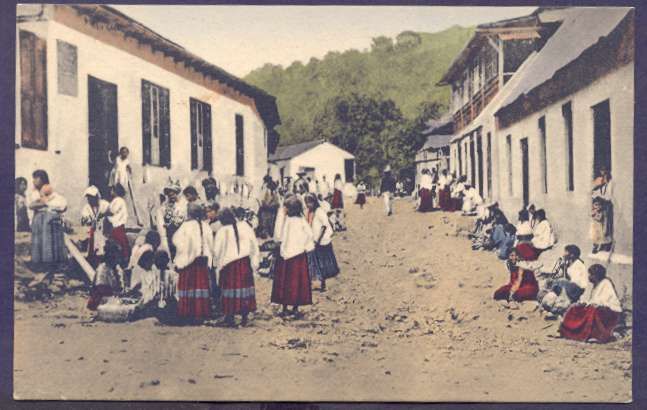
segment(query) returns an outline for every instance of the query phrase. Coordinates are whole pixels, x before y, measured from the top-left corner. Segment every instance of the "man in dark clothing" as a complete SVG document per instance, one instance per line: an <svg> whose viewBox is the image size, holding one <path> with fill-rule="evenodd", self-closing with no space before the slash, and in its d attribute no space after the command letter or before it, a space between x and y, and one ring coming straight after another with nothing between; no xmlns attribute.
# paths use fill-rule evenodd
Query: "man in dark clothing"
<svg viewBox="0 0 647 410"><path fill-rule="evenodd" d="M380 192L383 198L385 207L385 211L388 216L392 215L392 198L396 189L396 182L391 172L391 169L389 165L387 165L384 171L383 178L382 177Z"/></svg>

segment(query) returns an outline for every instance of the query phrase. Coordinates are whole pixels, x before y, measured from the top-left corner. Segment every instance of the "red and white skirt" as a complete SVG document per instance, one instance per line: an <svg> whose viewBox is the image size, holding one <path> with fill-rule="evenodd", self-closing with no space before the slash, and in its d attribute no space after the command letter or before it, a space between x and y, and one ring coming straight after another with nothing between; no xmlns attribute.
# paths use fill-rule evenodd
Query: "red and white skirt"
<svg viewBox="0 0 647 410"><path fill-rule="evenodd" d="M601 342L609 342L613 337L613 331L617 325L620 319L620 313L612 310L606 307L602 307L579 305L573 305L567 311L560 327L560 333L564 338L580 341L585 341L592 338L596 339Z"/></svg>
<svg viewBox="0 0 647 410"><path fill-rule="evenodd" d="M204 319L210 317L209 270L206 257L199 257L189 265L179 271L179 276L177 288L178 300L178 316L184 318Z"/></svg>
<svg viewBox="0 0 647 410"><path fill-rule="evenodd" d="M220 270L219 283L221 291L221 302L222 310L225 315L243 314L249 312L255 311L257 307L256 305L254 279L249 257L244 257L228 264Z"/></svg>
<svg viewBox="0 0 647 410"><path fill-rule="evenodd" d="M335 189L333 195L333 197L331 205L332 209L343 209L344 205L343 204L343 196L341 191L337 189Z"/></svg>
<svg viewBox="0 0 647 410"><path fill-rule="evenodd" d="M308 268L308 262L306 252L286 260L281 257L278 260L274 277L271 298L271 302L276 304L298 306L312 304L312 300L311 283Z"/></svg>

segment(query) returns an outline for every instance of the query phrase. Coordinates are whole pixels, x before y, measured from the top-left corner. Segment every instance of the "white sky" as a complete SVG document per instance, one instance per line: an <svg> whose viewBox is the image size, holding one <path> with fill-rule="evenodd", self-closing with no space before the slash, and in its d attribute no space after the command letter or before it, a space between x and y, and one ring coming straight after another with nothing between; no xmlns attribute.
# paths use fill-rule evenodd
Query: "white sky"
<svg viewBox="0 0 647 410"><path fill-rule="evenodd" d="M305 63L312 57L322 58L328 51L343 51L354 48L360 50L370 47L371 38L381 35L392 37L405 30L424 32L440 31L455 25L467 26L530 14L536 8L530 7L446 7L424 6L231 6L119 5L114 7L157 32L194 53L234 74L241 77L266 63L279 64L287 66L297 59Z"/></svg>

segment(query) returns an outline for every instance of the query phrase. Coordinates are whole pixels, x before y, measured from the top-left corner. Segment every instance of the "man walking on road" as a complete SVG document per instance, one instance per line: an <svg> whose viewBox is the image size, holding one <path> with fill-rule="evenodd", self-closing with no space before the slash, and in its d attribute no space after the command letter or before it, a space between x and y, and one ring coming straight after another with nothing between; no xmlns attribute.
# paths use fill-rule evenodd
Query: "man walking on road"
<svg viewBox="0 0 647 410"><path fill-rule="evenodd" d="M384 172L381 184L380 192L383 198L385 207L385 211L388 217L392 215L392 198L396 189L396 183L395 179L392 175L390 165L387 165Z"/></svg>

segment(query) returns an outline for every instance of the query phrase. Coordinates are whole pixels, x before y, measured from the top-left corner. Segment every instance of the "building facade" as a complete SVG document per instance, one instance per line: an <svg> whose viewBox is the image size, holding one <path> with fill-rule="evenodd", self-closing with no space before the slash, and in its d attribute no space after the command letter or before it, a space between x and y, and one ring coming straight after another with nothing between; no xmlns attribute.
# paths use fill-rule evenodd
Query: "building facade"
<svg viewBox="0 0 647 410"><path fill-rule="evenodd" d="M452 113L456 126L450 152L450 169L478 188L483 197L498 202L508 217L515 220L518 210L531 203L545 210L557 233L559 245L542 257L548 263L559 255L565 244L572 243L579 245L586 263L601 263L612 266L610 273L623 297L631 294L633 239L634 41L632 8L540 8L530 16L479 26L473 38L454 62L441 82L452 87ZM610 169L615 183L613 224L615 233L613 251L590 254L591 190L595 172L602 166ZM497 77L491 73L494 59L497 63Z"/></svg>
<svg viewBox="0 0 647 410"><path fill-rule="evenodd" d="M345 183L354 181L356 173L355 158L352 154L324 140L318 140L304 143L278 147L275 153L270 156L270 170L272 177L276 180L282 181L288 177L294 180L299 172L304 172L312 178L321 181L325 178L332 185L335 175L339 174Z"/></svg>
<svg viewBox="0 0 647 410"><path fill-rule="evenodd" d="M240 178L259 188L267 169L267 156L279 139L273 128L279 121L274 98L205 61L110 7L95 5L22 5L18 7L16 61L16 176L30 177L34 169L46 169L56 190L68 198L71 219L79 215L83 190L92 183L105 192L110 166L110 155L123 146L129 147L133 173L132 188L139 204L156 197L169 177L182 181L182 185L195 184L210 174L225 185Z"/></svg>

